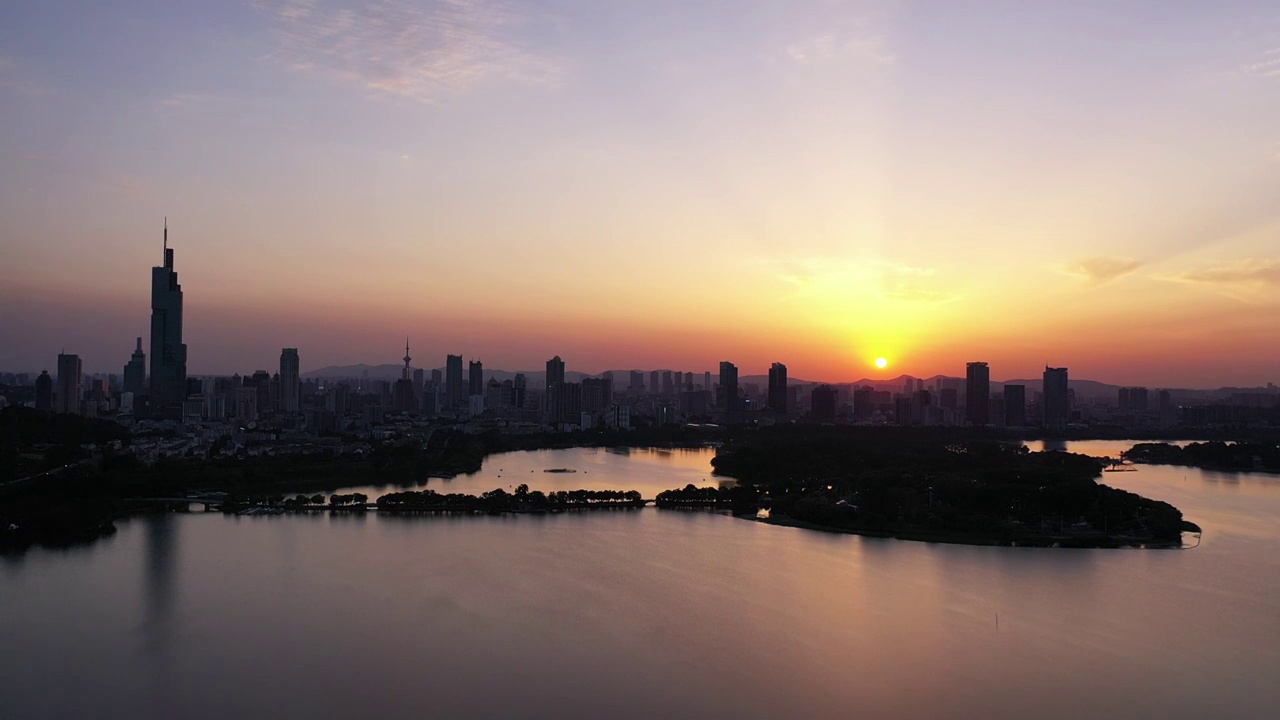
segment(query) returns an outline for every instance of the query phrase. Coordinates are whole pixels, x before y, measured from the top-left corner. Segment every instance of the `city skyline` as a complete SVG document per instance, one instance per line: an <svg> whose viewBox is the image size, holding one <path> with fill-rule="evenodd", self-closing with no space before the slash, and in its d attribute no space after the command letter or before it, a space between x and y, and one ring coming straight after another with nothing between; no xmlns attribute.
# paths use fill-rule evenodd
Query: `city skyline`
<svg viewBox="0 0 1280 720"><path fill-rule="evenodd" d="M533 368L557 353L582 368L714 368L726 358L757 375L782 358L793 376L829 382L956 373L980 357L1002 377L1035 378L1045 366L1070 366L1073 377L1156 387L1262 386L1275 380L1280 348L1280 215L1271 190L1280 178L1280 139L1271 120L1280 110L1280 12L1252 2L1171 8L1085 1L1066 8L983 3L816 3L782 11L765 4L614 3L601 5L392 2L348 14L343 2L223 3L170 9L129 2L69 11L45 4L0 9L0 149L4 256L0 268L0 367L13 371L50 370L60 348L79 353L89 371L118 372L146 327L147 299L138 282L154 259L156 227L169 214L182 260L184 331L193 376L275 367L281 347L299 347L305 369L393 359L406 331L423 358L464 350L490 367Z"/></svg>

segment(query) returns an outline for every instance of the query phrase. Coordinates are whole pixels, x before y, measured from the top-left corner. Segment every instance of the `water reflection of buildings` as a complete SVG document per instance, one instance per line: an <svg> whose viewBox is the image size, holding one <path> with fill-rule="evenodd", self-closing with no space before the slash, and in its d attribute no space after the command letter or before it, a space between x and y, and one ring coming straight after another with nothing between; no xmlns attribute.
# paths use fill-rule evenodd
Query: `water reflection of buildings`
<svg viewBox="0 0 1280 720"><path fill-rule="evenodd" d="M145 550L146 554L145 590L147 604L147 626L167 625L174 601L175 575L175 557L178 538L178 520L171 515L165 514L146 518Z"/></svg>

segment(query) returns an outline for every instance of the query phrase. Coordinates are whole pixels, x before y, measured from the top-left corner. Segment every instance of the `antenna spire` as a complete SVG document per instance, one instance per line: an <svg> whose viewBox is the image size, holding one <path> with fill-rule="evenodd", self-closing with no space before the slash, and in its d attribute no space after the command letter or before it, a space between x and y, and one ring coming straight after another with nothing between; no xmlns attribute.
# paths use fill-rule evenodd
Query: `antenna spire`
<svg viewBox="0 0 1280 720"><path fill-rule="evenodd" d="M164 231L163 235L164 239L164 248L167 252L167 215L164 218Z"/></svg>

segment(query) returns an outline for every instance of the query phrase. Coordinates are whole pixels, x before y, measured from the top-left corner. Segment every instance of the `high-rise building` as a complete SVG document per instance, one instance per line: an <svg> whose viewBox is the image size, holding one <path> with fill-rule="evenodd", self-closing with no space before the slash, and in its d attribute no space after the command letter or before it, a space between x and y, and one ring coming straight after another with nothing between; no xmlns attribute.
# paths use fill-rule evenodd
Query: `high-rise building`
<svg viewBox="0 0 1280 720"><path fill-rule="evenodd" d="M648 390L650 394L655 395L660 394L660 372L656 370L650 372L649 378L650 378Z"/></svg>
<svg viewBox="0 0 1280 720"><path fill-rule="evenodd" d="M557 355L546 362L545 381L545 387L549 395L554 385L565 382L565 362Z"/></svg>
<svg viewBox="0 0 1280 720"><path fill-rule="evenodd" d="M787 410L787 368L783 363L774 362L769 370L768 381L768 407L777 414L785 414Z"/></svg>
<svg viewBox="0 0 1280 720"><path fill-rule="evenodd" d="M167 248L167 220L164 230L164 250L163 265L152 269L151 331L150 340L150 406L152 415L161 418L181 420L186 391L186 378L187 346L182 342L183 319L183 295L174 266L174 250Z"/></svg>
<svg viewBox="0 0 1280 720"><path fill-rule="evenodd" d="M142 337L137 337L136 342L136 347L128 363L124 366L123 381L123 391L138 395L145 393L146 383L146 373L145 354L142 348Z"/></svg>
<svg viewBox="0 0 1280 720"><path fill-rule="evenodd" d="M518 409L523 409L526 405L527 377L522 373L515 374L512 390L513 394L512 399L512 406Z"/></svg>
<svg viewBox="0 0 1280 720"><path fill-rule="evenodd" d="M466 408L467 402L467 389L463 378L462 355L447 355L445 374L445 401L449 410L458 411Z"/></svg>
<svg viewBox="0 0 1280 720"><path fill-rule="evenodd" d="M1046 366L1043 377L1044 397L1044 426L1051 430L1064 430L1070 418L1070 406L1068 372L1067 368L1052 368Z"/></svg>
<svg viewBox="0 0 1280 720"><path fill-rule="evenodd" d="M35 385L36 389L35 404L35 408L37 412L43 415L49 415L53 410L53 380L45 369L36 379Z"/></svg>
<svg viewBox="0 0 1280 720"><path fill-rule="evenodd" d="M79 355L62 353L58 355L57 364L57 389L54 408L57 413L79 414L81 410L82 384L82 364Z"/></svg>
<svg viewBox="0 0 1280 720"><path fill-rule="evenodd" d="M732 362L724 361L719 364L719 375L718 406L731 416L735 416L739 408L738 369Z"/></svg>
<svg viewBox="0 0 1280 720"><path fill-rule="evenodd" d="M298 350L294 348L283 348L281 353L279 374L280 380L279 408L285 413L294 414L300 412L300 362Z"/></svg>
<svg viewBox="0 0 1280 720"><path fill-rule="evenodd" d="M558 382L548 391L548 413L552 424L558 426L567 424L576 425L581 424L582 406L582 387L580 383Z"/></svg>
<svg viewBox="0 0 1280 720"><path fill-rule="evenodd" d="M485 383L483 377L483 370L482 361L474 360L469 362L468 369L469 373L468 392L469 396L483 396L485 391Z"/></svg>
<svg viewBox="0 0 1280 720"><path fill-rule="evenodd" d="M703 391L710 393L712 390L712 373L709 371L705 371L703 379Z"/></svg>
<svg viewBox="0 0 1280 720"><path fill-rule="evenodd" d="M989 414L990 380L988 364L984 362L971 362L967 364L966 377L966 392L965 396L966 406L966 419L970 425L979 426L988 425L990 421Z"/></svg>
<svg viewBox="0 0 1280 720"><path fill-rule="evenodd" d="M582 412L593 414L600 414L611 404L612 388L612 381L608 378L584 378L581 382Z"/></svg>
<svg viewBox="0 0 1280 720"><path fill-rule="evenodd" d="M873 397L874 389L869 386L862 386L854 389L853 394L853 416L856 421L865 421L871 418L875 410Z"/></svg>
<svg viewBox="0 0 1280 720"><path fill-rule="evenodd" d="M1145 413L1148 409L1149 399L1149 392L1147 388L1143 387L1135 387L1131 388L1120 388L1118 392L1118 401L1119 409L1123 412Z"/></svg>
<svg viewBox="0 0 1280 720"><path fill-rule="evenodd" d="M643 372L632 370L630 373L628 390L632 392L638 392L644 390Z"/></svg>
<svg viewBox="0 0 1280 720"><path fill-rule="evenodd" d="M1010 427L1022 427L1026 425L1026 401L1025 386L1020 384L1005 384L1004 392L1005 426Z"/></svg>
<svg viewBox="0 0 1280 720"><path fill-rule="evenodd" d="M838 393L836 389L829 385L820 385L811 390L811 414L813 421L821 423L831 423L835 422Z"/></svg>

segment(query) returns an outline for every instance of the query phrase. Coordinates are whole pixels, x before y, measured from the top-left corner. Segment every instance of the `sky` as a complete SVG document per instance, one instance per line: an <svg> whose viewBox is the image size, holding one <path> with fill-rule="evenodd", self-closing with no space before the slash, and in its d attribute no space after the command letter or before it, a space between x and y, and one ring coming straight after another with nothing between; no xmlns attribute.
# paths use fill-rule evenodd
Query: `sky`
<svg viewBox="0 0 1280 720"><path fill-rule="evenodd" d="M780 360L795 378L841 382L866 377L963 375L965 361L990 362L993 379L1038 377L1045 364L1069 367L1073 377L1152 386L1209 387L1280 382L1280 6L1273 2L963 2L573 0L66 2L0 4L0 370L54 370L58 351L80 353L87 371L118 372L149 325L150 267L161 263L164 218L185 296L185 336L192 375L276 368L281 347L299 347L303 371L333 364L398 362L408 335L415 366L440 367L450 352L509 370L538 368L556 353L574 370L666 368L701 372L729 359L751 375Z"/></svg>

